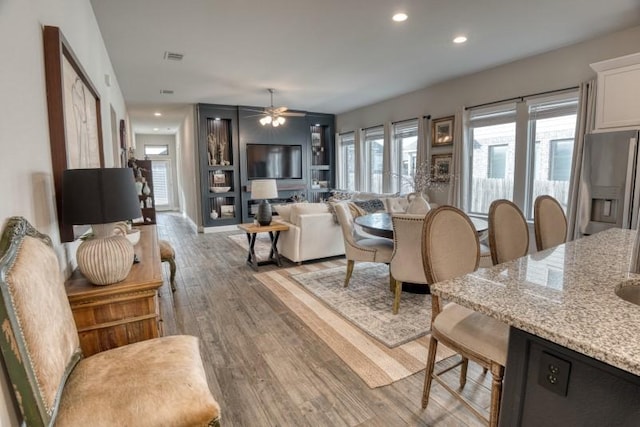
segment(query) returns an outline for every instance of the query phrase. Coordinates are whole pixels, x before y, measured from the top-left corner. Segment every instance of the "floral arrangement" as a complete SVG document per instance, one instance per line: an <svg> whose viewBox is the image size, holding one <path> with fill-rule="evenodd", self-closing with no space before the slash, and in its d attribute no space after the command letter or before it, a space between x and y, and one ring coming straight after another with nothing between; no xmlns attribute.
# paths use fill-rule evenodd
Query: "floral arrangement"
<svg viewBox="0 0 640 427"><path fill-rule="evenodd" d="M441 191L445 188L451 175L444 175L438 171L436 167L431 165L428 161L424 161L418 164L417 163L413 176L396 173L391 173L391 176L399 178L401 188L408 186L415 192L424 193L426 190Z"/></svg>

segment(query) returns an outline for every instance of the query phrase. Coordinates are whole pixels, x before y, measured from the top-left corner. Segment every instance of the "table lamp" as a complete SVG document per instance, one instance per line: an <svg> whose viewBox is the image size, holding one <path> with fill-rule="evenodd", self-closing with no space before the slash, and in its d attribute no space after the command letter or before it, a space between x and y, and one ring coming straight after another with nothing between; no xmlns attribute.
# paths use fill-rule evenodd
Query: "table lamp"
<svg viewBox="0 0 640 427"><path fill-rule="evenodd" d="M141 211L132 169L128 168L102 168L98 169L71 169L63 171L62 199L63 223L71 225L92 225L93 236L83 241L78 248L76 256L79 269L91 283L98 285L104 285L120 282L126 278L133 264L134 250L130 241L123 235L114 235L114 227L117 222L140 217Z"/></svg>
<svg viewBox="0 0 640 427"><path fill-rule="evenodd" d="M253 180L251 186L251 199L257 200L261 200L261 201L258 207L258 211L255 218L262 227L270 224L272 219L272 213L271 206L267 199L272 199L278 197L276 181L272 179L265 179L263 180Z"/></svg>

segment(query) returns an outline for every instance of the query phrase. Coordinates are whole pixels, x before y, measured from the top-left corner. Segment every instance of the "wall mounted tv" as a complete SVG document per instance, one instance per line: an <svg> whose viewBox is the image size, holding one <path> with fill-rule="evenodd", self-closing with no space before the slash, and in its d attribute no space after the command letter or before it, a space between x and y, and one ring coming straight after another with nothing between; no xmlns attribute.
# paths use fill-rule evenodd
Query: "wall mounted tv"
<svg viewBox="0 0 640 427"><path fill-rule="evenodd" d="M269 178L274 179L302 179L302 145L256 144L246 144L247 162L247 174L249 180Z"/></svg>

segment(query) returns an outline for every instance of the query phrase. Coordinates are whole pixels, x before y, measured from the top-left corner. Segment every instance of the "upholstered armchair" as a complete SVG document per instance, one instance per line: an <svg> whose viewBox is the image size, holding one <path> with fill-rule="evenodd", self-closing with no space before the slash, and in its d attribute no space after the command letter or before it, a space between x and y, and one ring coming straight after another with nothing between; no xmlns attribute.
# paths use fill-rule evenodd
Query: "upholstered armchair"
<svg viewBox="0 0 640 427"><path fill-rule="evenodd" d="M148 340L105 351L85 358L80 349L78 333L66 295L63 276L49 238L39 233L23 218L15 217L9 220L0 241L0 320L3 332L0 336L0 347L25 425L32 426L219 426L220 407L209 391L197 338L189 336L171 336Z"/></svg>

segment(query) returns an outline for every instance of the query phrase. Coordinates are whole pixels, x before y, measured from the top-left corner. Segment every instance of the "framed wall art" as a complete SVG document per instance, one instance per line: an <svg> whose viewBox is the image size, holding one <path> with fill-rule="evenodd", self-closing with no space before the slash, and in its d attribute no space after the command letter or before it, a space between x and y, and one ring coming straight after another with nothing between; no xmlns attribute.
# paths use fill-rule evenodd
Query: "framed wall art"
<svg viewBox="0 0 640 427"><path fill-rule="evenodd" d="M453 144L454 116L444 117L445 118L434 119L432 122L432 147L449 145Z"/></svg>
<svg viewBox="0 0 640 427"><path fill-rule="evenodd" d="M72 241L75 237L73 227L62 223L62 176L65 169L104 167L104 160L101 121L100 99L94 85L90 81L65 38L58 27L45 26L43 30L44 54L47 101L54 184L58 220L60 231L60 238L62 242Z"/></svg>
<svg viewBox="0 0 640 427"><path fill-rule="evenodd" d="M432 155L432 166L433 180L439 182L449 182L451 172L452 154L447 154Z"/></svg>

